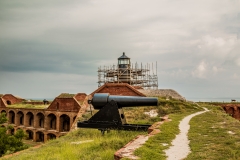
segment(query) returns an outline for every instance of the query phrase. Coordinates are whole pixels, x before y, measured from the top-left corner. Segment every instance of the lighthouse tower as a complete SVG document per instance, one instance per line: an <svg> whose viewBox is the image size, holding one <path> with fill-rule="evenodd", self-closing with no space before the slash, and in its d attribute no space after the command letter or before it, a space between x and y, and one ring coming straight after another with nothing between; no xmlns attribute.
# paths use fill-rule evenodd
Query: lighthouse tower
<svg viewBox="0 0 240 160"><path fill-rule="evenodd" d="M125 55L125 52L123 52L122 56L118 58L118 64L116 65L100 67L98 69L98 87L100 87L106 83L127 83L133 86L137 86L141 87L145 89L157 89L158 87L157 66L157 62L156 64L156 68L155 73L153 69L151 75L150 67L151 69L150 64L148 64L144 66L140 65L140 67L136 62L134 67L131 63L130 58ZM153 63L152 65L152 70L153 68Z"/></svg>
<svg viewBox="0 0 240 160"><path fill-rule="evenodd" d="M118 81L121 83L126 83L130 84L131 76L131 67L130 58L125 55L125 53L124 51L122 56L118 58Z"/></svg>

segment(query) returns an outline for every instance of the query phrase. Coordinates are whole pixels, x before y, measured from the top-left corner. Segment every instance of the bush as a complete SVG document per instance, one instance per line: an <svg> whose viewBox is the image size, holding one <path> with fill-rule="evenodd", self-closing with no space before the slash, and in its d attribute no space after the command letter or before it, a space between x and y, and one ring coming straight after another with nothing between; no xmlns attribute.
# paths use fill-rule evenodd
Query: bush
<svg viewBox="0 0 240 160"><path fill-rule="evenodd" d="M4 155L4 154L8 154L28 148L27 146L23 144L22 140L25 136L24 131L21 129L17 130L17 131L14 135L8 134L7 135L7 131L11 129L13 127L9 126L3 126L3 124L7 122L7 119L5 113L1 113L3 114L0 114L0 125L3 127L0 127L0 157Z"/></svg>

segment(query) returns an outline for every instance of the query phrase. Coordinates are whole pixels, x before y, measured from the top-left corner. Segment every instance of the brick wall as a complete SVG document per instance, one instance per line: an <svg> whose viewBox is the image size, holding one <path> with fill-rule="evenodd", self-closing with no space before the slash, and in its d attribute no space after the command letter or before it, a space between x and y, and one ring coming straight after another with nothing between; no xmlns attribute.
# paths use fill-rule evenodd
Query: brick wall
<svg viewBox="0 0 240 160"><path fill-rule="evenodd" d="M83 102L85 99L87 95L84 93L79 93L75 95L75 99L78 101L79 101Z"/></svg>
<svg viewBox="0 0 240 160"><path fill-rule="evenodd" d="M98 93L109 93L111 95L118 95L127 96L125 95L130 96L138 96L137 94L128 88L124 86L108 86L104 88Z"/></svg>
<svg viewBox="0 0 240 160"><path fill-rule="evenodd" d="M0 108L6 108L6 105L3 99L1 97L0 99Z"/></svg>
<svg viewBox="0 0 240 160"><path fill-rule="evenodd" d="M6 100L7 104L10 104L8 103L13 104L20 103L25 99L21 99L16 97L11 94L6 94L3 96L1 97Z"/></svg>
<svg viewBox="0 0 240 160"><path fill-rule="evenodd" d="M91 94L92 97L95 93L109 93L111 95L129 96L145 96L144 94L138 91L133 87L130 85L126 83L108 83L102 86L92 93Z"/></svg>
<svg viewBox="0 0 240 160"><path fill-rule="evenodd" d="M52 110L67 111L78 111L80 108L79 104L72 98L56 98L50 105L47 109L48 110Z"/></svg>
<svg viewBox="0 0 240 160"><path fill-rule="evenodd" d="M240 120L240 105L238 104L225 104L227 105L222 105L222 106L226 113L230 115L234 118Z"/></svg>

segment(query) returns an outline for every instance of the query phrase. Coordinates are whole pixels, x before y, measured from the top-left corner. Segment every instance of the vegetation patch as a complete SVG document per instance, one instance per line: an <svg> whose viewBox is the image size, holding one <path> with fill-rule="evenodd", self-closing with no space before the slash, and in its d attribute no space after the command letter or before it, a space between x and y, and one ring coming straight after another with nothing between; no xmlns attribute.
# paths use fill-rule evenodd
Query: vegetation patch
<svg viewBox="0 0 240 160"><path fill-rule="evenodd" d="M79 159L90 160L94 159L98 160L112 160L114 153L125 145L139 134L143 135L148 133L144 132L128 131L111 131L102 136L99 130L93 129L79 129L72 132L67 135L55 140L52 140L44 144L42 147L34 149L31 148L21 153L10 158L11 159L54 159ZM152 137L141 147L135 151L135 154L143 159L149 159L153 160L166 159L164 150L169 148L171 146L171 142L179 132L178 126L180 121L186 116L195 112L199 111L203 109L196 104L182 101L174 100L167 100L163 98L159 98L159 107L140 107L124 108L125 115L127 120L129 124L133 123L138 124L152 124L157 121L160 121L162 116L169 114L169 118L173 120L168 122L167 122L160 126L160 133ZM154 118L147 115L143 113L151 110L157 110L160 116ZM86 120L92 116L88 112L82 119ZM88 143L79 143L82 141L86 142ZM97 113L94 110L93 113ZM71 143L76 142L78 143Z"/></svg>
<svg viewBox="0 0 240 160"><path fill-rule="evenodd" d="M221 160L230 159L234 160L236 159L240 159L240 150L239 152L240 144L240 129L239 131L240 122L225 113L222 108L206 104L202 104L202 106L208 108L210 111L200 115L194 117L190 122L191 127L188 134L190 141L190 146L192 153L186 158L190 160L195 159L214 160L214 159L218 160L223 159Z"/></svg>
<svg viewBox="0 0 240 160"><path fill-rule="evenodd" d="M79 129L72 132L67 135L55 140L50 141L39 148L26 150L18 155L8 158L11 159L23 160L28 159L67 159L71 160L78 159L90 160L94 159L99 160L112 160L115 152L117 150L124 146L127 143L138 135L141 134L145 134L144 132L124 131L111 131L103 136L101 134L99 130L93 129ZM72 142L86 141L87 140L94 140L87 143L72 144Z"/></svg>
<svg viewBox="0 0 240 160"><path fill-rule="evenodd" d="M50 105L34 105L30 104L18 103L20 104L7 105L8 108L21 108L36 109L45 109Z"/></svg>
<svg viewBox="0 0 240 160"><path fill-rule="evenodd" d="M7 122L7 119L5 113L1 113L0 116L0 126L1 124L0 131L0 157L6 154L10 154L27 148L29 147L23 143L22 140L25 136L24 131L21 129L17 130L17 131L14 135L10 134L10 130L14 128L13 127L9 125L7 126L2 125Z"/></svg>
<svg viewBox="0 0 240 160"><path fill-rule="evenodd" d="M164 115L169 114L169 118L171 121L166 122L161 125L160 128L160 133L152 137L150 137L148 141L141 147L135 151L135 155L136 155L142 158L140 159L153 160L157 160L166 159L166 156L164 150L167 150L171 145L172 140L173 140L180 131L178 127L181 120L186 116L195 112L203 110L203 109L196 104L172 99L173 100L168 100L161 98L159 98L159 104L158 113L163 116Z"/></svg>
<svg viewBox="0 0 240 160"><path fill-rule="evenodd" d="M165 153L164 150L168 149L171 145L172 140L176 137L177 134L179 134L179 130L178 125L179 127L179 122L186 116L192 113L193 112L187 112L185 113L173 114L169 115L169 117L171 120L171 121L163 123L160 127L160 133L152 137L150 137L148 141L140 148L135 151L135 155L136 155L142 158L140 159L157 160L166 159Z"/></svg>

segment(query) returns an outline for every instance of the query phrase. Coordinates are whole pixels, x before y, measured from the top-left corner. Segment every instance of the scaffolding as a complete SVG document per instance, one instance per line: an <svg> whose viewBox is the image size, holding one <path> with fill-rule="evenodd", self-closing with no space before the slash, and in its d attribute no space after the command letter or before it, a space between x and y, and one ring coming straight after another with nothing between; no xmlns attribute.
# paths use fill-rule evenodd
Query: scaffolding
<svg viewBox="0 0 240 160"><path fill-rule="evenodd" d="M100 87L106 83L127 83L133 86L138 86L144 89L158 89L158 85L157 66L157 61L155 66L156 68L154 73L154 66L152 62L152 71L151 69L150 71L151 65L151 64L148 64L144 66L141 64L139 67L138 63L133 64L129 65L125 68L121 68L117 65L98 67L98 87Z"/></svg>

